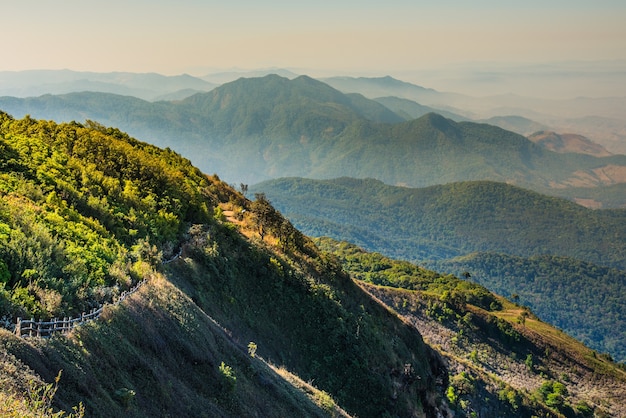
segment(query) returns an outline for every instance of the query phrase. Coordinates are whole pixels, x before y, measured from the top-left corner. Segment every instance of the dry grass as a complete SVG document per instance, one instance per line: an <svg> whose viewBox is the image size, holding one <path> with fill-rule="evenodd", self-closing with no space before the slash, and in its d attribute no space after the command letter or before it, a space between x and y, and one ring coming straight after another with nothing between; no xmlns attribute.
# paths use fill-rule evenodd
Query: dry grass
<svg viewBox="0 0 626 418"><path fill-rule="evenodd" d="M527 402L535 402L540 407L540 400L536 394L539 387L547 380L560 381L565 384L569 393L567 403L573 408L581 401L594 408L597 413L609 416L626 416L626 372L563 332L531 316L527 317L523 325L518 323L522 308L502 298L503 310L489 313L479 308L469 307L474 316L494 315L509 322L530 344L525 350L533 355L533 368L529 369L525 362L525 357L503 344L490 340L474 332L466 332L460 337L458 327L453 323L441 323L425 315L417 293L405 290L381 287L360 283L363 288L388 305L402 313L403 318L418 329L427 343L447 359L451 376L466 370L477 376L495 393L503 387L513 388L525 397ZM516 347L518 343L511 343L510 348ZM546 412L556 412L545 407Z"/></svg>

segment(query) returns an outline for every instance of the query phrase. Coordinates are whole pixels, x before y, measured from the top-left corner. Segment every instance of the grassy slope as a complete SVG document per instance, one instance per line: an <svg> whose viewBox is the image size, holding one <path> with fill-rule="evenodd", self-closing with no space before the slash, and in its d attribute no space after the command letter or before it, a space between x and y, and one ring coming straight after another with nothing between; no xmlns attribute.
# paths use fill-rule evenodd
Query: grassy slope
<svg viewBox="0 0 626 418"><path fill-rule="evenodd" d="M258 344L258 353L327 391L313 394L322 409L333 408L332 397L357 416L404 415L425 416L434 414L441 400L435 383L446 379L440 359L423 342L419 333L379 306L349 280L336 263L320 254L314 245L272 208L252 203L216 177L206 177L178 155L132 139L117 130L94 125L64 124L29 119L15 120L2 113L0 160L0 190L3 200L0 213L0 278L4 284L0 308L7 319L21 315L71 315L85 306L111 301L120 291L143 277L151 277L150 283L121 305L107 308L102 317L69 335L48 340L23 340L3 331L1 350L16 361L17 380L7 375L6 396L11 397L10 386L23 395L27 374L50 383L60 369L64 370L56 400L65 408L84 400L88 416L133 415L211 416L272 415L314 415L320 410L245 351L250 340ZM162 267L163 253L171 254L182 247L184 257ZM223 215L224 208L239 214L245 207L246 213L236 225ZM310 392L310 387L300 381L296 386ZM228 330L215 325L204 311Z"/></svg>
<svg viewBox="0 0 626 418"><path fill-rule="evenodd" d="M362 284L372 294L396 310L420 331L428 343L434 347L448 360L452 386L458 389L454 384L456 376L464 372L469 374L473 383L471 390L464 392L457 390L459 397L457 408L468 410L483 410L483 415L488 404L485 400L497 398L509 403L509 412L526 417L541 411L552 416L586 416L585 411L593 409L598 416L622 416L626 413L623 402L626 391L626 372L607 358L599 355L569 336L532 316L527 317L523 326L518 323L519 316L523 309L509 302L503 301L503 310L491 313L470 305L466 306L466 313L470 311L472 320L469 327L462 321L439 321L426 314L427 299L417 292ZM558 408L550 407L538 391L545 382L559 382L566 386L567 394ZM493 323L493 316L506 320L520 336L518 341L507 341L495 330L485 333L490 329L486 324ZM532 355L532 367L527 366L528 355Z"/></svg>
<svg viewBox="0 0 626 418"><path fill-rule="evenodd" d="M240 222L232 219L249 239L243 240L239 234L217 229L197 231L191 236L189 245L185 250L191 257L186 263L173 265L172 280L187 291L199 306L233 332L233 336L243 342L255 341L261 355L294 371L305 380L312 380L319 387L336 396L342 406L360 416L378 416L386 411L403 415L419 415L422 408L432 408L432 399L428 399L428 388L433 386L435 377L441 373L439 362L416 334L379 306L355 286L333 261L317 256L315 252L296 256L276 251L277 239L270 234L260 241L254 222L246 215ZM228 205L226 213L239 213L240 207ZM405 364L411 364L411 373L400 373Z"/></svg>
<svg viewBox="0 0 626 418"><path fill-rule="evenodd" d="M121 305L108 307L100 320L89 323L67 336L59 336L49 340L21 340L4 331L0 337L6 350L28 364L44 381L51 381L58 371L63 370L57 397L58 405L65 408L83 401L88 416L252 416L263 410L272 416L326 416L325 407L338 413L342 412L329 402L322 406L316 404L314 399L324 399L319 391L311 391L310 395L291 384L259 358L253 358L183 293L160 275L156 275L137 293ZM221 361L232 368L236 379L233 383L220 372ZM123 398L130 389L135 395Z"/></svg>
<svg viewBox="0 0 626 418"><path fill-rule="evenodd" d="M450 369L450 382L456 394L456 408L468 414L475 410L482 416L530 416L534 414L548 414L552 416L585 416L586 407L595 410L597 416L621 416L626 412L622 400L626 394L626 370L562 332L539 320L525 308L501 298L496 299L501 307L484 309L478 285L447 276L442 276L407 263L395 261L356 249L348 245L318 240L322 247L334 252L353 277L361 279L360 285L380 301L398 312L424 335L425 340L447 359ZM559 382L565 385L568 393L558 407L550 406L538 390L547 382ZM523 311L525 320L519 321Z"/></svg>

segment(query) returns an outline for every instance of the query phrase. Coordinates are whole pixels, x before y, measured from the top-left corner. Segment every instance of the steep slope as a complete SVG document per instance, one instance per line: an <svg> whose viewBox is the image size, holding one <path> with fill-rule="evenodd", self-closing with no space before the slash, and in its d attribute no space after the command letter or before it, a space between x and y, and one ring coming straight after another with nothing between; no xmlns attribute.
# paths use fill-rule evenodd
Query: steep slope
<svg viewBox="0 0 626 418"><path fill-rule="evenodd" d="M513 415L519 417L542 416L623 416L626 412L623 399L626 394L626 368L611 361L609 356L597 354L558 330L538 320L528 308L493 295L477 284L450 276L443 276L408 263L392 260L375 253L368 253L350 244L325 239L315 240L322 248L337 256L346 270L357 279L362 287L385 304L398 312L424 335L425 339L445 357L450 367L450 379L447 396L456 412L464 416L504 416Z"/></svg>
<svg viewBox="0 0 626 418"><path fill-rule="evenodd" d="M327 178L346 176L365 178L373 176L387 183L418 187L464 180L488 180L514 183L543 192L565 193L572 187L595 187L617 184L624 181L625 156L595 157L589 155L553 153L523 137L489 125L466 122L458 123L429 113L416 120L407 121L379 103L359 95L343 94L323 83L304 76L290 80L273 75L257 79L240 79L203 94L198 94L179 102L152 103L121 96L85 93L24 99L1 98L0 107L16 115L30 114L36 117L66 121L90 119L109 125L120 126L135 136L143 138L158 146L171 148L188 157L202 170L218 172L229 182L255 183L265 179L288 176ZM611 200L612 196L606 195L601 200ZM579 197L574 194L567 195L573 199Z"/></svg>
<svg viewBox="0 0 626 418"><path fill-rule="evenodd" d="M620 301L625 298L626 278L624 259L626 248L626 213L622 210L590 210L567 201L546 196L505 184L485 182L458 183L421 189L413 189L389 186L375 180L342 179L319 181L292 178L272 181L253 186L252 192L263 192L299 228L310 236L327 236L355 243L371 251L377 251L396 258L419 261L438 271L460 274L467 271L488 288L504 295L523 294L523 303L530 305L541 318L566 330L598 350L610 353L620 361L625 358L626 314ZM468 255L476 252L491 252L480 256Z"/></svg>
<svg viewBox="0 0 626 418"><path fill-rule="evenodd" d="M250 202L216 177L208 178L179 155L135 140L118 130L94 124L59 124L27 118L19 120L0 114L0 281L0 314L9 327L17 317L44 319L79 315L87 309L105 304L103 316L63 337L22 339L9 332L2 332L0 352L17 366L3 370L4 396L24 397L27 376L50 383L60 369L64 371L56 397L59 406L66 408L84 402L87 416L129 415L226 416L343 414L332 399L356 416L431 416L442 408L440 386L447 376L441 360L423 341L419 333L379 305L353 283L336 262L320 253L311 241L294 228L267 201ZM317 391L279 369L277 373L255 357L264 357L316 384L323 392ZM113 304L123 292L144 278L148 282L122 304Z"/></svg>
<svg viewBox="0 0 626 418"><path fill-rule="evenodd" d="M526 258L503 254L485 253L474 253L469 255L439 262L424 263L430 268L455 274L470 273L473 280L500 294L515 298L520 304L530 307L542 319L566 331L575 338L598 351L610 353L618 361L626 361L626 307L623 302L626 298L626 271L608 268L566 257L548 256L537 256Z"/></svg>
<svg viewBox="0 0 626 418"><path fill-rule="evenodd" d="M0 127L0 278L4 284L0 297L0 308L8 325L16 315L35 315L43 318L74 315L86 307L105 304L101 317L66 334L57 334L50 339L20 338L10 331L0 331L1 409L8 405L22 412L50 405L50 392L30 391L31 383L52 382L62 368L54 405L67 410L82 402L87 416L348 416L472 416L477 413L507 417L532 416L585 416L590 411L618 415L623 373L608 360L576 345L580 357L572 357L553 342L543 343L543 332L554 333L548 326L536 340L506 320L515 310L480 286L430 272L413 277L414 267L404 264L393 271L402 275L400 281L389 275L391 283L424 292L386 302L395 309L410 309L403 320L378 301L387 297L350 279L338 258L321 252L312 241L297 230L260 194L253 203L216 177L207 177L177 154L135 140L120 131L95 124L58 124L26 118L18 121L2 113ZM499 352L511 358L509 368L517 368L530 351L532 375L523 386L488 373L489 358ZM455 336L454 348L433 340L436 351L427 345L413 324L426 314L450 328L441 335ZM148 281L122 303L113 303L122 291L143 278ZM370 272L382 273L392 261L383 260ZM537 330L541 324L531 316L525 317L529 329ZM548 348L557 365L539 356ZM575 347L575 343L557 333L553 337ZM475 358L482 366L470 368L466 359ZM614 391L608 395L598 392L610 385Z"/></svg>
<svg viewBox="0 0 626 418"><path fill-rule="evenodd" d="M139 292L120 305L107 307L100 319L82 326L68 336L57 336L51 339L19 339L5 330L0 330L3 355L14 359L15 375L2 374L2 379L24 394L27 390L17 379L26 367L31 368L35 380L50 382L62 370L55 399L57 406L66 410L82 403L87 417L121 416L132 417L171 416L187 417L198 416L253 416L261 412L274 416L327 416L331 413L345 416L328 395L316 390L299 390L285 378L286 372L269 366L257 356L253 357L224 330L196 306L191 299L160 275L155 275ZM5 385L2 393L11 393Z"/></svg>

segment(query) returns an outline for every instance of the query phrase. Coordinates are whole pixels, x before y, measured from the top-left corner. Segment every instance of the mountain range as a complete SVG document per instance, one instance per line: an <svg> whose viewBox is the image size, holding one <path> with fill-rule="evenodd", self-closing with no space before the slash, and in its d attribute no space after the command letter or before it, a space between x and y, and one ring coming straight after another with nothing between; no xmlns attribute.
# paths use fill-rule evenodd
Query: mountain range
<svg viewBox="0 0 626 418"><path fill-rule="evenodd" d="M100 93L82 93L21 99L4 97L0 99L0 107L17 116L28 114L38 118L69 121L91 119L107 125L118 126L134 135L162 147L169 147L188 157L203 170L219 172L226 181L252 183L272 178L290 176L329 178L345 176L365 178L374 174L385 183L417 187L467 180L490 180L510 183L587 202L589 197L575 194L575 188L592 188L622 184L626 179L626 157L617 154L603 157L574 153L560 154L536 145L523 136L490 125L471 122L456 122L433 113L426 114L417 119L406 120L407 114L399 114L380 103L358 94L344 94L326 84L305 76L290 79L271 75L262 78L240 79L176 102L149 102L131 97ZM588 204L598 206L615 205L615 195L608 190ZM433 94L437 92L415 87Z"/></svg>
<svg viewBox="0 0 626 418"><path fill-rule="evenodd" d="M366 252L349 245L310 240L260 195L253 202L214 175L206 175L179 154L135 139L120 130L93 122L60 124L26 117L18 120L0 112L0 302L4 326L10 328L16 317L44 319L78 317L87 309L102 306L100 318L46 338L18 335L10 329L1 329L0 410L4 416L36 417L47 416L335 416L442 416L560 417L619 416L625 414L626 371L606 354L598 353L536 318L531 310L495 295L479 284Z"/></svg>
<svg viewBox="0 0 626 418"><path fill-rule="evenodd" d="M388 77L338 77L324 78L323 81L343 92L350 93L360 93L369 98L374 98L392 96L413 101L427 106L452 112L474 120L489 120L493 118L517 116L532 120L534 125L545 125L551 130L563 133L576 133L584 135L606 147L610 152L626 154L626 118L621 110L626 104L626 97L604 97L600 98L578 97L570 99L548 100L509 94L493 96L476 97L447 92L440 92ZM519 133L528 134L533 132L515 130ZM512 126L502 126L508 129Z"/></svg>
<svg viewBox="0 0 626 418"><path fill-rule="evenodd" d="M109 93L138 97L147 100L156 100L185 90L192 92L208 91L214 88L216 84L188 75L169 76L153 73L142 73L116 72L108 73L82 72L67 70L33 70L29 71L0 71L0 95L6 96L25 97L40 96L46 94L62 94L87 91Z"/></svg>

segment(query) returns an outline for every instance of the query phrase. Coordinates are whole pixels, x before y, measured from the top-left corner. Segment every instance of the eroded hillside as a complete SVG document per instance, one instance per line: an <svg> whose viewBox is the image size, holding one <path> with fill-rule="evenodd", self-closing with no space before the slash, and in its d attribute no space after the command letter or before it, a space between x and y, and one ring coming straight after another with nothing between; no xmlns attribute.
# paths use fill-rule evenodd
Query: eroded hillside
<svg viewBox="0 0 626 418"><path fill-rule="evenodd" d="M457 412L471 416L473 412L479 416L611 416L622 417L626 412L623 400L626 395L626 367L616 365L609 356L595 352L561 331L539 320L528 307L508 301L489 292L478 284L449 275L441 275L406 262L395 261L375 253L368 253L350 244L321 239L317 241L321 247L334 253L359 285L383 304L393 309L420 331L427 343L438 351L446 360L450 376L446 396Z"/></svg>

